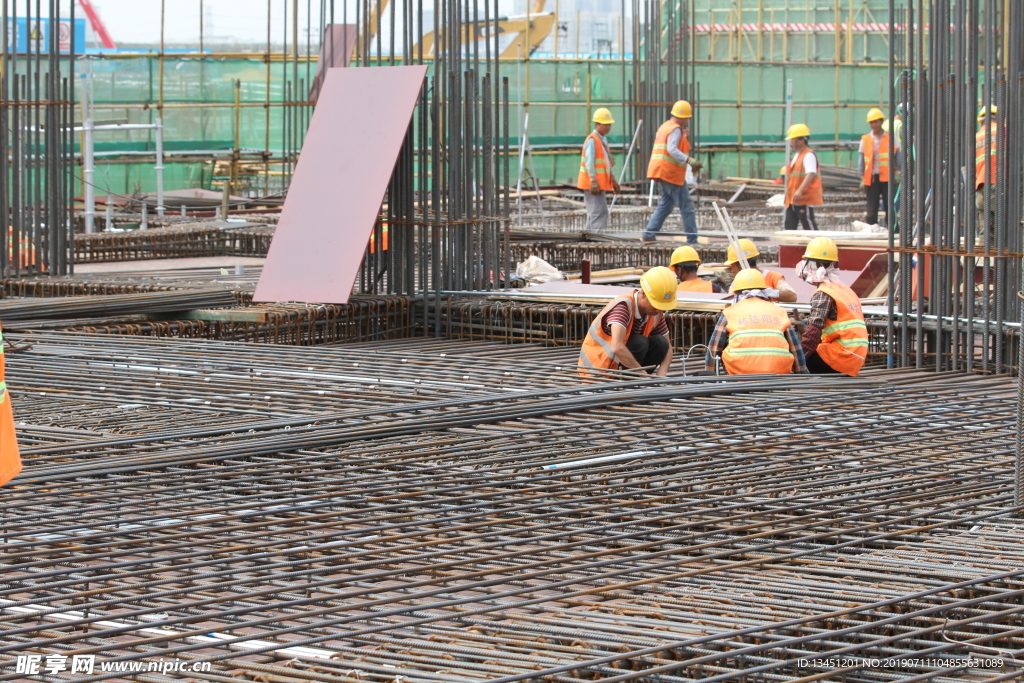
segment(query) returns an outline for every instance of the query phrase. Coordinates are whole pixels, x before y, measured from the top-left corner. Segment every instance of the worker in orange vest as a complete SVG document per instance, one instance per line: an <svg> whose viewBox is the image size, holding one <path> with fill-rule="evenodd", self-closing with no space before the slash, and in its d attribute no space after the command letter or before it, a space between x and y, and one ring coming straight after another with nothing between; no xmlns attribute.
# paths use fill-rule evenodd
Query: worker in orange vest
<svg viewBox="0 0 1024 683"><path fill-rule="evenodd" d="M797 272L802 280L819 286L810 302L810 312L804 320L805 328L801 342L811 374L844 374L856 377L867 359L868 335L859 297L851 288L840 281L838 275L838 249L834 241L825 237L816 237L808 243L802 260L797 266Z"/></svg>
<svg viewBox="0 0 1024 683"><path fill-rule="evenodd" d="M691 148L688 138L689 121L692 116L692 108L689 102L680 99L672 108L670 118L658 129L647 173L648 179L658 180L661 190L661 198L642 235L643 244L654 244L657 234L674 208L679 207L683 228L689 244L697 244L698 232L696 221L696 212L686 184L687 166L696 174L703 166L689 155Z"/></svg>
<svg viewBox="0 0 1024 683"><path fill-rule="evenodd" d="M794 289L786 281L784 275L777 271L759 268L757 263L760 253L752 240L741 237L738 241L740 250L749 267L760 271L764 277L768 288L776 291L771 293L771 299L787 303L793 303L797 301L797 295ZM726 264L735 276L743 269L735 245L731 243L728 248Z"/></svg>
<svg viewBox="0 0 1024 683"><path fill-rule="evenodd" d="M867 122L872 130L862 136L859 148L859 172L861 176L860 189L866 193L867 208L865 222L872 225L877 224L880 205L884 206L888 215L888 187L890 168L890 153L892 149L889 134L883 130L884 113L878 108L872 108L867 115Z"/></svg>
<svg viewBox="0 0 1024 683"><path fill-rule="evenodd" d="M4 365L2 332L0 334L0 486L8 482L20 472L22 467L15 431L10 395L4 377Z"/></svg>
<svg viewBox="0 0 1024 683"><path fill-rule="evenodd" d="M977 118L980 129L976 134L976 168L975 177L977 220L979 236L983 227L987 227L991 241L994 247L994 229L997 196L995 192L997 170L997 140L999 128L996 116L999 110L994 105L988 109L981 107ZM991 185L988 210L988 220L986 220L985 191L985 184ZM989 140L989 149L986 155L986 136Z"/></svg>
<svg viewBox="0 0 1024 683"><path fill-rule="evenodd" d="M607 136L611 129L614 120L609 109L601 107L593 113L594 130L586 138L582 149L577 188L583 190L587 215L585 231L602 231L608 228L609 214L605 193L610 192L618 193L620 190L612 172L613 160L608 147Z"/></svg>
<svg viewBox="0 0 1024 683"><path fill-rule="evenodd" d="M647 271L640 279L641 289L617 297L604 307L592 323L583 343L578 362L578 372L583 378L599 374L601 370L634 369L655 366L654 374L665 377L672 359L672 351L668 326L662 311L673 310L676 304L676 277L669 268L658 266Z"/></svg>
<svg viewBox="0 0 1024 683"><path fill-rule="evenodd" d="M789 182L786 190L785 201L786 210L784 228L788 230L802 229L807 230L818 230L814 217L813 207L823 205L823 193L817 158L809 145L810 130L806 124L798 123L789 128L786 138L792 141L795 152L789 166Z"/></svg>
<svg viewBox="0 0 1024 683"><path fill-rule="evenodd" d="M718 285L698 277L698 268L702 261L694 248L689 246L681 246L673 251L670 261L670 266L680 281L677 287L677 292L723 293L722 288Z"/></svg>
<svg viewBox="0 0 1024 683"><path fill-rule="evenodd" d="M799 338L784 309L770 301L764 276L760 271L751 268L739 271L733 282L732 291L735 295L735 302L724 310L717 322L708 345L706 360L706 371L715 372L718 356L730 375L765 374L808 374Z"/></svg>

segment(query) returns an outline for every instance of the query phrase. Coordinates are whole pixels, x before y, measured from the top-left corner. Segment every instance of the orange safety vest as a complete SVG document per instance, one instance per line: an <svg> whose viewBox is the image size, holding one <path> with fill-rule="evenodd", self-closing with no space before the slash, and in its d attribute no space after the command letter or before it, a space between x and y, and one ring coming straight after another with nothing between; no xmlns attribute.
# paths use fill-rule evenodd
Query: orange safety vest
<svg viewBox="0 0 1024 683"><path fill-rule="evenodd" d="M595 168L598 185L602 191L614 191L614 182L611 172L613 161L610 155L606 157L604 144L596 132L592 132L586 139L594 138L595 152ZM585 141L584 147L581 151L581 157L577 188L583 190L590 190L590 177L586 167Z"/></svg>
<svg viewBox="0 0 1024 683"><path fill-rule="evenodd" d="M862 180L865 185L870 185L872 181L872 175L871 171L875 154L874 141L874 137L872 133L868 133L862 136L862 141L864 152L864 162L865 168ZM889 178L889 160L891 145L890 147L889 135L887 132L883 134L880 145L881 149L878 154L879 182L888 182Z"/></svg>
<svg viewBox="0 0 1024 683"><path fill-rule="evenodd" d="M850 287L841 283L822 283L817 291L824 292L835 301L837 310L837 320L827 320L822 332L822 341L817 348L818 355L834 370L854 377L858 375L866 359L868 348L868 334L864 320L860 299Z"/></svg>
<svg viewBox="0 0 1024 683"><path fill-rule="evenodd" d="M778 284L785 278L782 274L776 271L769 270L765 270L761 272L765 279L766 284L769 288L778 289Z"/></svg>
<svg viewBox="0 0 1024 683"><path fill-rule="evenodd" d="M682 292L696 292L713 293L713 288L712 283L697 277L696 279L684 281L680 282L677 287L677 291Z"/></svg>
<svg viewBox="0 0 1024 683"><path fill-rule="evenodd" d="M803 163L804 157L812 151L806 147L795 157L789 168L789 181L785 197L785 206L790 206L794 195L806 176ZM805 190L800 205L819 206L823 205L823 196L820 172L818 172Z"/></svg>
<svg viewBox="0 0 1024 683"><path fill-rule="evenodd" d="M581 377L588 377L597 373L591 371L602 369L617 369L620 365L611 350L612 337L610 333L605 333L602 327L605 315L614 307L621 302L626 303L631 321L635 320L636 308L634 297L641 290L634 290L632 294L617 297L605 306L591 324L583 343L578 361L578 372ZM640 334L647 337L664 316L660 313L649 317ZM632 321L626 334L626 342L631 335L633 327Z"/></svg>
<svg viewBox="0 0 1024 683"><path fill-rule="evenodd" d="M384 222L381 226L381 243L382 251L387 252L388 250L388 224ZM371 234L369 242L369 253L374 254L376 248L375 244L376 226Z"/></svg>
<svg viewBox="0 0 1024 683"><path fill-rule="evenodd" d="M686 163L681 164L670 155L667 150L668 139L673 130L682 127L670 118L657 131L653 149L647 172L647 179L659 179L677 185L684 185L686 181ZM678 149L688 155L690 151L690 145L686 131L683 130Z"/></svg>
<svg viewBox="0 0 1024 683"><path fill-rule="evenodd" d="M0 332L0 487L21 472L22 466L16 436L10 397L4 378L4 368L2 336Z"/></svg>
<svg viewBox="0 0 1024 683"><path fill-rule="evenodd" d="M787 312L778 305L756 298L749 298L732 305L723 311L729 336L728 346L722 354L723 362L730 375L761 374L792 374L795 359L785 333L791 327Z"/></svg>
<svg viewBox="0 0 1024 683"><path fill-rule="evenodd" d="M992 185L996 185L996 164L997 142L998 124L994 122L990 124L990 151L988 156L991 160L991 166L986 180L986 156L984 152L986 132L983 127L976 133L976 166L975 187L977 189L987 182Z"/></svg>
<svg viewBox="0 0 1024 683"><path fill-rule="evenodd" d="M18 243L18 263L15 265L14 249L13 226L8 226L7 236L8 256L8 263L19 268L27 268L31 266L42 268L38 259L35 245L23 234L19 236Z"/></svg>

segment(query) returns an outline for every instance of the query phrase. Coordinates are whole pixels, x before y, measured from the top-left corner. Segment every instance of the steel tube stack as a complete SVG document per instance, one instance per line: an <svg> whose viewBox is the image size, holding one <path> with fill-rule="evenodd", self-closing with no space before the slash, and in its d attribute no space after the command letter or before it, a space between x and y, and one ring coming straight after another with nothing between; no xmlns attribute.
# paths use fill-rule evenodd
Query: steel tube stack
<svg viewBox="0 0 1024 683"><path fill-rule="evenodd" d="M389 3L378 16L376 1L358 0L355 14L360 25L353 66L370 68L401 64L426 64L431 65L384 201L384 207L356 286L365 294L423 294L436 305L440 291L495 289L505 286L508 263L508 151L509 109L507 81L498 60L499 13L497 0L474 2L443 0L434 5L433 47L425 48L423 36L432 29L423 25L423 2ZM436 306L427 306L425 328L437 327ZM380 25L391 26L391 49L381 45ZM405 28L396 34L395 25ZM329 11L324 18L333 22Z"/></svg>
<svg viewBox="0 0 1024 683"><path fill-rule="evenodd" d="M1013 366L1017 350L1007 343L1006 326L1021 321L1016 293L1021 289L1021 219L1024 214L1024 104L1021 80L1024 69L1024 9L1020 3L991 0L937 0L907 3L890 1L890 17L906 17L892 26L889 74L894 87L890 112L895 115L897 102L903 107L902 147L903 155L899 229L892 242L890 309L894 323L888 335L893 366L934 365L937 370L1004 372ZM989 148L995 150L991 163L996 179L976 187L976 163ZM936 315L945 321L932 335L922 334L924 315ZM995 107L997 128L979 127L978 113ZM932 30L937 26L950 26L949 30Z"/></svg>
<svg viewBox="0 0 1024 683"><path fill-rule="evenodd" d="M62 8L69 4L55 0L0 0L0 131L0 226L6 226L8 249L0 249L0 275L6 277L39 271L62 275L71 271L72 228L74 184L73 128L74 114L74 3L70 3L70 35L65 47L63 38L57 38Z"/></svg>

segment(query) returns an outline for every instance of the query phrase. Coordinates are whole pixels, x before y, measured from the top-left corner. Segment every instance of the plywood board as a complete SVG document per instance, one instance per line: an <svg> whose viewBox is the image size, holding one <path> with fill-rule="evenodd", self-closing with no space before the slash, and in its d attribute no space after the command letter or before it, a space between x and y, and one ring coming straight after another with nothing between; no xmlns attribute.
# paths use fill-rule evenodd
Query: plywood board
<svg viewBox="0 0 1024 683"><path fill-rule="evenodd" d="M329 69L320 94L255 294L254 302L347 303L427 70L426 66Z"/></svg>
<svg viewBox="0 0 1024 683"><path fill-rule="evenodd" d="M317 102L328 68L348 67L357 38L358 28L356 24L330 24L325 29L324 36L321 46L315 75L309 91L309 101L313 103Z"/></svg>

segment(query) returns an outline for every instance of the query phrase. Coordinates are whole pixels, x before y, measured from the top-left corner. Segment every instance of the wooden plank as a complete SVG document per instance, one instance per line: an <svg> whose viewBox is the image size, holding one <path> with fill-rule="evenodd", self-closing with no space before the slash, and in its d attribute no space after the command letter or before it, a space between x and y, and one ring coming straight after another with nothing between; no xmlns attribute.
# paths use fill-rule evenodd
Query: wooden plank
<svg viewBox="0 0 1024 683"><path fill-rule="evenodd" d="M247 309L192 309L172 312L145 315L147 319L159 321L174 320L186 320L232 322L265 322L267 318L266 311Z"/></svg>

